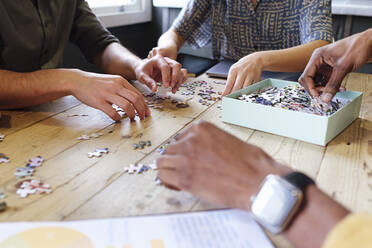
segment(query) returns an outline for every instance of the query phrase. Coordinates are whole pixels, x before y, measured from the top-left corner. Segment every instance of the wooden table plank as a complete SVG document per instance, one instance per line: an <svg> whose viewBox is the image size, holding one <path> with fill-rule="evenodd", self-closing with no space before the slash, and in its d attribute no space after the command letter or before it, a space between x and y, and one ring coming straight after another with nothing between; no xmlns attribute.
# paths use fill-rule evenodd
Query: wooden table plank
<svg viewBox="0 0 372 248"><path fill-rule="evenodd" d="M349 75L346 81L346 86L348 90L364 91L360 119L357 120L331 142L328 146L323 160L321 164L321 169L317 179L318 186L338 201L353 211L366 211L372 214L372 110L372 75L354 73Z"/></svg>
<svg viewBox="0 0 372 248"><path fill-rule="evenodd" d="M175 98L188 101L190 108L178 109L169 100L165 102L163 111L153 110L153 116L143 121L130 122L127 118L121 123L114 123L102 113L66 98L67 103L44 105L35 113L5 112L13 116L12 128L0 129L0 133L7 132L6 142L0 143L0 150L10 156L11 162L5 165L0 165L0 189L8 193L7 203L11 207L0 215L0 221L68 220L139 215L161 213L184 212L220 208L220 206L202 202L185 192L176 192L155 185L153 179L156 173L152 171L139 175L128 175L123 173L123 167L135 162L149 163L159 155L156 148L175 134L187 128L198 120L207 120L245 141L257 145L279 161L316 178L319 186L338 201L355 211L366 210L371 212L372 204L372 77L364 74L351 74L346 80L347 89L364 91L361 119L356 121L326 147L314 145L221 122L219 102L209 107L200 105L199 97L181 96L178 92ZM24 165L29 158L40 154L47 159L44 165L36 170L35 176L51 184L54 193L44 196L35 195L21 200L15 193L14 169ZM110 153L100 158L89 159L86 154L98 147L110 147ZM84 133L92 133L101 130L105 135L100 138L87 141L77 141L77 137ZM132 149L132 144L140 140L151 140L153 145L140 151ZM273 237L280 247L291 247L280 237ZM215 90L222 91L225 86L211 83ZM88 117L67 117L75 113L85 113ZM188 81L201 80L213 81L204 75L196 79ZM141 132L143 137L136 138ZM132 138L122 138L128 135Z"/></svg>
<svg viewBox="0 0 372 248"><path fill-rule="evenodd" d="M2 111L2 117L0 120L0 133L7 136L10 134L22 129L30 126L40 121L44 120L69 109L77 106L81 104L75 97L71 96L67 96L57 100L38 106L27 108L20 110ZM3 143L3 144L7 144L7 137Z"/></svg>
<svg viewBox="0 0 372 248"><path fill-rule="evenodd" d="M10 210L0 216L0 220L59 220L89 199L93 195L102 190L119 176L122 172L123 167L135 162L152 150L148 148L141 151L133 151L132 146L133 141L139 142L139 138L123 139L121 136L131 134L134 138L139 133L143 133L142 140L150 139L154 146L160 145L165 140L192 121L192 117L200 115L207 107L199 104L196 98L188 102L193 107L182 109L176 108L166 99L164 111L152 111L153 115L144 121L131 122L126 118L122 123L114 125L103 113L83 105L77 107L29 127L7 137L14 142L5 148L5 152L15 159L5 167L2 168L0 179L4 183L6 191L14 193L14 186L15 182L13 174L14 170L22 162L33 156L41 155L47 159L45 165L37 170L36 176L51 184L55 191L50 196L33 196L20 200L16 194L10 195L7 201L10 206ZM113 152L96 163L86 157L88 152L94 150L98 145L102 147L108 146ZM103 128L105 133L113 128L113 132L98 139L81 142L75 139L84 132L89 133L94 132ZM66 117L74 112L87 113L88 117L80 118L74 118ZM17 147L23 143L30 143L34 146ZM67 194L72 201L64 201ZM186 99L182 95L175 98ZM29 138L26 134L32 134Z"/></svg>

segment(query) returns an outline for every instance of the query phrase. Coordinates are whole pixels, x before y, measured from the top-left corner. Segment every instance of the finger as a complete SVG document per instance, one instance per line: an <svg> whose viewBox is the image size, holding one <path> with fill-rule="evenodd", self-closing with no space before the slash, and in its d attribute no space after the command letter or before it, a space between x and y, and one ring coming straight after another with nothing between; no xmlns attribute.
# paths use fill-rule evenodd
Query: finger
<svg viewBox="0 0 372 248"><path fill-rule="evenodd" d="M187 69L181 69L181 74L182 74L180 79L172 90L173 93L176 93L181 85L187 80Z"/></svg>
<svg viewBox="0 0 372 248"><path fill-rule="evenodd" d="M147 74L142 72L138 78L139 81L147 85L147 87L151 89L154 92L158 91L157 90L157 85L154 79L153 79L148 75Z"/></svg>
<svg viewBox="0 0 372 248"><path fill-rule="evenodd" d="M248 76L244 73L238 73L235 84L231 92L232 93L241 89L242 89L242 88L247 77Z"/></svg>
<svg viewBox="0 0 372 248"><path fill-rule="evenodd" d="M146 104L144 100L142 95L140 96L127 89L123 89L118 92L122 99L123 98L124 98L134 107L138 114L140 118L140 119L144 119L144 118L146 115Z"/></svg>
<svg viewBox="0 0 372 248"><path fill-rule="evenodd" d="M141 101L145 108L145 110L146 116L150 116L151 114L150 110L144 98L144 97L141 92L140 92L131 84L128 81L124 80L123 82L122 80L122 85L126 88L130 90L130 92L131 92L139 96L140 101Z"/></svg>
<svg viewBox="0 0 372 248"><path fill-rule="evenodd" d="M260 69L255 75L254 80L253 79L252 84L255 83L259 82L260 80L261 82L261 78L262 72Z"/></svg>
<svg viewBox="0 0 372 248"><path fill-rule="evenodd" d="M314 79L318 70L319 70L320 66L321 62L322 63L320 55L318 54L319 52L312 56L304 71L300 77L298 81L307 91L311 96L319 96L319 92L316 90L315 85Z"/></svg>
<svg viewBox="0 0 372 248"><path fill-rule="evenodd" d="M171 66L172 72L170 86L172 88L174 88L178 81L182 78L182 74L181 70L182 68L181 64L176 61L173 60L169 58L165 57L165 61Z"/></svg>
<svg viewBox="0 0 372 248"><path fill-rule="evenodd" d="M107 103L108 102L104 102L97 107L112 119L117 122L118 120L119 122L121 118L120 116L116 111L114 108L112 108L111 104Z"/></svg>
<svg viewBox="0 0 372 248"><path fill-rule="evenodd" d="M347 89L343 86L341 86L339 90L341 92L347 91L345 90Z"/></svg>
<svg viewBox="0 0 372 248"><path fill-rule="evenodd" d="M109 100L110 102L111 103L116 105L123 109L130 119L132 120L135 118L136 114L135 115L135 110L131 103L127 100L122 97L115 95L113 96L111 96Z"/></svg>
<svg viewBox="0 0 372 248"><path fill-rule="evenodd" d="M253 78L252 78L248 75L245 80L243 84L243 87L241 88L243 88L247 87L253 83Z"/></svg>
<svg viewBox="0 0 372 248"><path fill-rule="evenodd" d="M338 92L342 82L348 71L334 67L332 74L330 78L330 79L325 87L323 92L321 96L321 100L325 102L330 102L336 93Z"/></svg>
<svg viewBox="0 0 372 248"><path fill-rule="evenodd" d="M237 74L235 70L230 70L228 75L227 82L225 89L222 95L222 97L227 95L230 94L236 80L236 78Z"/></svg>
<svg viewBox="0 0 372 248"><path fill-rule="evenodd" d="M153 58L156 64L160 70L161 71L163 86L166 88L168 88L170 84L171 72L171 68L168 64L163 57L159 56L156 56Z"/></svg>
<svg viewBox="0 0 372 248"><path fill-rule="evenodd" d="M178 172L174 170L163 169L158 171L158 175L157 176L163 184L166 187L173 190L180 191L180 187L177 185L181 184L178 182L180 181L179 178L180 177Z"/></svg>
<svg viewBox="0 0 372 248"><path fill-rule="evenodd" d="M176 142L172 144L168 145L164 153L164 154L169 155L178 155L187 153L187 148L185 145L185 139L186 141L188 136L189 138L190 134L188 133L184 135L186 136L180 137L177 138L180 139Z"/></svg>
<svg viewBox="0 0 372 248"><path fill-rule="evenodd" d="M174 163L174 161L173 157L175 157L176 156L168 155L164 155L160 157L156 160L157 169L158 168L160 170L164 169L175 170L176 170L176 163Z"/></svg>

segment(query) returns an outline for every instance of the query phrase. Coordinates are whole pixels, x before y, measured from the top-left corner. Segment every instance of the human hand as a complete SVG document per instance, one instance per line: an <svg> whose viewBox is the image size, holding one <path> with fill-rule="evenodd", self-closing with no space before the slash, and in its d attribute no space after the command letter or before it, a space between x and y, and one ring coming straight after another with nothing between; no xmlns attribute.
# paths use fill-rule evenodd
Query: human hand
<svg viewBox="0 0 372 248"><path fill-rule="evenodd" d="M187 70L182 68L180 63L169 58L157 55L149 59L143 59L136 69L136 76L139 81L147 85L153 92L157 92L157 86L156 82L162 82L165 88L171 87L173 93L176 93L181 84L186 81L187 77Z"/></svg>
<svg viewBox="0 0 372 248"><path fill-rule="evenodd" d="M317 96L321 95L321 99L325 102L330 102L334 96L340 89L342 81L347 74L358 69L367 62L368 59L372 57L372 29L359 34L354 35L329 45L316 49L310 59L308 64L299 80L300 84L313 96Z"/></svg>
<svg viewBox="0 0 372 248"><path fill-rule="evenodd" d="M120 76L92 73L72 69L74 70L63 70L61 75L65 82L71 85L71 94L73 95L82 102L92 107L100 110L107 114L111 118L116 121L120 120L120 115L116 112L112 106L113 103L123 109L132 120L136 117L136 110L141 120L145 118L145 117L150 115L150 111L141 93L125 79Z"/></svg>
<svg viewBox="0 0 372 248"><path fill-rule="evenodd" d="M261 75L263 68L262 61L259 53L255 53L244 57L241 59L231 67L228 74L227 83L224 91L222 96L225 96L248 86L256 82L260 81Z"/></svg>
<svg viewBox="0 0 372 248"><path fill-rule="evenodd" d="M177 56L178 50L177 46L173 46L169 45L166 47L156 47L151 50L148 55L148 58L151 58L157 56L155 55L159 55L163 57L167 57L173 60L176 60Z"/></svg>
<svg viewBox="0 0 372 248"><path fill-rule="evenodd" d="M157 160L157 165L159 170L158 175L159 179L167 186L173 189L178 189L188 191L195 195L200 197L205 200L226 206L248 210L250 205L250 196L256 193L262 181L268 174L272 173L281 175L289 171L289 168L282 166L277 163L261 149L255 146L250 145L227 133L207 122L202 122L193 126L177 137L177 142L167 147L165 154Z"/></svg>

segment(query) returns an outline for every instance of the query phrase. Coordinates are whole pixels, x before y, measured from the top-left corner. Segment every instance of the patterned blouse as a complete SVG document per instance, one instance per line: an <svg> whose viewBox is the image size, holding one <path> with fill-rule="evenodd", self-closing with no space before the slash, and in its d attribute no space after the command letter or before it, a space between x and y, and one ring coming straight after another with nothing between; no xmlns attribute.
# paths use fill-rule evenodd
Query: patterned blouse
<svg viewBox="0 0 372 248"><path fill-rule="evenodd" d="M257 0L256 6L252 5L252 0L189 0L187 6L183 8L181 12L173 24L173 26L186 42L196 49L204 46L211 42L214 58L219 59L224 58L237 60L251 53L258 51L283 49L311 42L317 40L323 40L332 42L333 36L331 10L331 0Z"/></svg>

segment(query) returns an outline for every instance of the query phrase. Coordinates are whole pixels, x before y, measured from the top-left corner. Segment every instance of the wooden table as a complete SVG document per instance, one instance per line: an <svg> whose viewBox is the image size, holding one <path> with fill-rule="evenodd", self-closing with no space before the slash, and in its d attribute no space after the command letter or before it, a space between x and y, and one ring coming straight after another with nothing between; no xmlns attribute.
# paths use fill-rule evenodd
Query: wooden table
<svg viewBox="0 0 372 248"><path fill-rule="evenodd" d="M154 183L155 172L151 171L140 175L124 175L123 168L134 162L149 163L159 156L157 148L176 133L188 127L198 120L206 120L211 122L243 140L261 147L276 159L315 178L319 187L335 199L353 211L366 211L372 214L372 76L364 74L350 74L345 80L347 89L364 92L360 118L339 135L326 147L322 147L283 137L223 123L220 118L219 101L209 107L200 105L197 95L189 102L190 108L180 109L169 103L163 111L152 109L152 117L142 121L131 122L126 118L120 123L114 123L101 112L82 104L72 97L66 97L54 102L24 111L3 111L0 132L6 135L5 139L0 145L0 152L7 154L12 161L7 164L0 164L0 191L6 192L7 211L0 214L0 221L59 221L179 212L186 212L216 208L216 206L203 202L184 192L171 191ZM15 168L24 166L29 159L38 155L43 156L46 160L42 166L36 169L34 176L51 185L53 192L49 195L33 195L21 200L15 193L17 180L14 175ZM87 153L99 147L109 147L110 153L100 158L88 158ZM132 144L140 140L151 140L153 145L142 150L133 150ZM85 141L76 140L81 135L95 132L105 133L102 137ZM209 81L216 91L222 91L224 86L215 84L204 75L197 79ZM282 237L274 237L275 242L280 247L289 247ZM69 117L74 114L86 114L87 116ZM180 100L190 98L189 96L179 96ZM122 138L129 135L133 138Z"/></svg>

